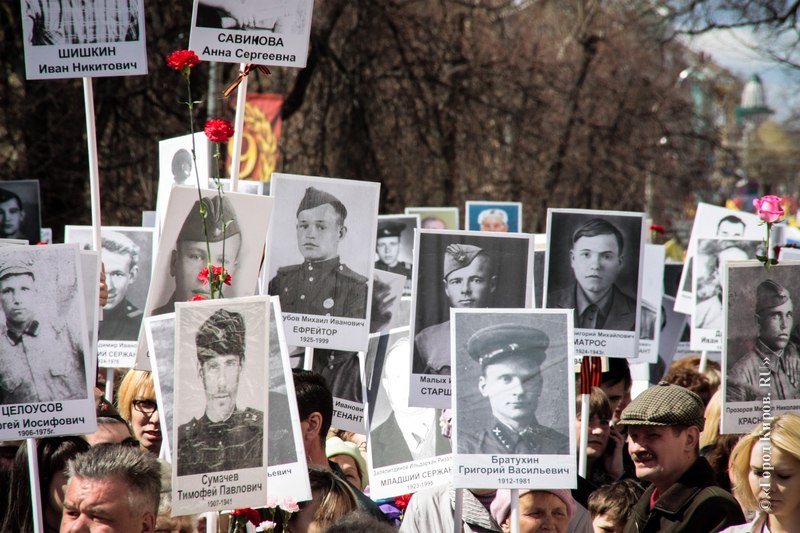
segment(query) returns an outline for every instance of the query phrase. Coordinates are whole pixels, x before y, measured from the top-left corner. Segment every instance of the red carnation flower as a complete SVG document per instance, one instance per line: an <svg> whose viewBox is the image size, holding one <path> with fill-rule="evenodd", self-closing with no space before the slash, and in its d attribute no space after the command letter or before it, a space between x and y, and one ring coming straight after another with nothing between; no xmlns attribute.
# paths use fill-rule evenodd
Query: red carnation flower
<svg viewBox="0 0 800 533"><path fill-rule="evenodd" d="M195 301L202 301L206 300L206 298L200 295L195 295L189 300L190 302Z"/></svg>
<svg viewBox="0 0 800 533"><path fill-rule="evenodd" d="M197 279L203 282L203 285L207 285L209 281L209 272L208 268L203 268L198 274Z"/></svg>
<svg viewBox="0 0 800 533"><path fill-rule="evenodd" d="M394 502L399 509L404 512L407 507L408 503L412 496L412 494L406 494L395 497Z"/></svg>
<svg viewBox="0 0 800 533"><path fill-rule="evenodd" d="M212 266L213 273L215 281L221 281L227 285L231 285L232 278L230 274L222 267Z"/></svg>
<svg viewBox="0 0 800 533"><path fill-rule="evenodd" d="M234 134L234 129L231 123L223 119L209 119L204 126L204 131L209 140L213 142L220 143L227 142L230 137Z"/></svg>
<svg viewBox="0 0 800 533"><path fill-rule="evenodd" d="M174 69L182 72L186 69L189 69L199 64L201 61L195 52L190 50L180 50L172 53L166 58L167 65Z"/></svg>
<svg viewBox="0 0 800 533"><path fill-rule="evenodd" d="M656 224L651 224L649 228L650 231L653 232L658 233L663 235L665 232L665 230L663 226Z"/></svg>
<svg viewBox="0 0 800 533"><path fill-rule="evenodd" d="M233 510L231 514L232 517L242 517L247 519L251 523L257 527L261 522L261 518L259 512L253 509L247 508Z"/></svg>

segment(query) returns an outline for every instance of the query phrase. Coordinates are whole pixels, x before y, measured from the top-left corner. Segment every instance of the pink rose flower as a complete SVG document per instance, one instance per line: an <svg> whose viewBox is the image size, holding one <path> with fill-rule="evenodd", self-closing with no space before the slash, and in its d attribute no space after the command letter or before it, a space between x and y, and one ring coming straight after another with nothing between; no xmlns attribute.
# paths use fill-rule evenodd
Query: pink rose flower
<svg viewBox="0 0 800 533"><path fill-rule="evenodd" d="M764 197L753 199L753 204L760 219L768 223L774 223L779 221L784 217L785 213L782 204L782 198L772 195L765 195Z"/></svg>
<svg viewBox="0 0 800 533"><path fill-rule="evenodd" d="M262 522L256 527L256 532L265 532L272 531L276 528L276 523L272 521L267 520Z"/></svg>
<svg viewBox="0 0 800 533"><path fill-rule="evenodd" d="M280 506L281 509L287 512L294 513L299 512L299 507L295 499L290 497L286 497Z"/></svg>

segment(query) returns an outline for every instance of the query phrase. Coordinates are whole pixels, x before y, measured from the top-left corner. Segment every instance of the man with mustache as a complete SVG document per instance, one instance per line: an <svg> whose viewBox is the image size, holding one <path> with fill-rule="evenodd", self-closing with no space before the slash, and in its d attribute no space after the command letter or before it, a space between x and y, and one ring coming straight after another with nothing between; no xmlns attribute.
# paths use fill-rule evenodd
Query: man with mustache
<svg viewBox="0 0 800 533"><path fill-rule="evenodd" d="M262 412L253 408L237 409L238 388L245 357L245 323L241 314L223 309L219 309L200 326L195 338L198 361L198 371L204 387L206 399L205 414L199 419L194 419L178 427L177 473L181 476L238 469L259 467L263 465L263 439L264 421Z"/></svg>
<svg viewBox="0 0 800 533"><path fill-rule="evenodd" d="M279 268L277 273L270 282L268 291L270 295L279 295L283 312L354 318L366 318L368 279L355 272L342 263L338 254L338 247L349 231L345 224L347 209L334 195L308 186L297 210L296 238L299 251L305 259L303 263Z"/></svg>
<svg viewBox="0 0 800 533"><path fill-rule="evenodd" d="M628 450L633 460L637 478L650 482L650 485L634 506L631 517L626 526L625 533L685 532L717 532L733 525L744 523L744 517L738 504L731 494L717 485L714 471L705 458L699 456L699 435L705 424L703 401L696 394L682 387L663 381L638 395L623 412L619 424L628 427Z"/></svg>
<svg viewBox="0 0 800 533"><path fill-rule="evenodd" d="M756 290L755 320L758 327L758 336L751 351L733 365L728 375L726 401L760 401L767 391L773 400L800 399L800 355L796 346L789 340L793 324L793 305L790 294L784 287L772 280L768 279L759 284ZM764 373L768 370L770 373L768 382ZM765 361L771 362L767 368Z"/></svg>
<svg viewBox="0 0 800 533"><path fill-rule="evenodd" d="M480 394L488 400L492 411L492 421L485 429L476 435L465 433L458 435L458 453L485 454L569 454L569 443L567 435L538 424L535 414L543 384L540 366L545 359L549 341L548 336L539 329L517 324L501 324L483 328L470 337L466 348L471 358L480 364L482 371L478 384Z"/></svg>
<svg viewBox="0 0 800 533"><path fill-rule="evenodd" d="M449 244L445 250L443 266L443 277L444 291L451 308L479 308L490 307L490 302L495 291L497 282L492 259L484 250L476 246L465 244ZM415 335L415 349L412 373L450 375L450 319L444 322L427 327Z"/></svg>
<svg viewBox="0 0 800 533"><path fill-rule="evenodd" d="M573 233L570 260L576 282L565 288L549 291L546 307L557 308L574 309L575 327L585 329L597 329L627 331L634 331L636 323L636 299L624 293L615 283L624 263L624 240L621 231L611 223L601 218L593 218L582 225Z"/></svg>

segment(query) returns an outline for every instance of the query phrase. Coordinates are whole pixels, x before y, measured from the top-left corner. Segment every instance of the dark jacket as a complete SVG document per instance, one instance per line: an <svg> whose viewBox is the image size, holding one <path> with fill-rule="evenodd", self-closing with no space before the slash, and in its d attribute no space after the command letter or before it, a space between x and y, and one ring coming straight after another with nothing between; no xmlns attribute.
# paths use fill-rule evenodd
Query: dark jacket
<svg viewBox="0 0 800 533"><path fill-rule="evenodd" d="M744 523L745 519L739 505L730 493L716 485L713 470L705 459L700 457L693 464L656 502L650 510L650 500L655 487L651 484L633 508L631 517L626 526L625 533L712 533L720 531L730 526Z"/></svg>
<svg viewBox="0 0 800 533"><path fill-rule="evenodd" d="M634 331L636 322L636 299L629 296L620 290L615 284L612 288L613 292L613 300L604 324L596 329L604 330ZM579 318L577 308L577 299L576 295L577 283L569 287L549 292L547 299L547 308L574 308L574 320L575 328L579 327Z"/></svg>

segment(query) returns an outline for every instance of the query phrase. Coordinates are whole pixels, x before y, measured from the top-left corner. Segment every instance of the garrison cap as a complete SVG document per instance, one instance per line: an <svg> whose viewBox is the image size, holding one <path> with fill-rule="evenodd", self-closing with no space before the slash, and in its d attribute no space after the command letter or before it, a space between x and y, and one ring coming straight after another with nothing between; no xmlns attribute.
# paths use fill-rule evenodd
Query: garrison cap
<svg viewBox="0 0 800 533"><path fill-rule="evenodd" d="M624 425L665 426L695 426L702 432L704 425L704 404L699 396L685 388L662 380L655 386L648 388L640 394L624 409L619 424Z"/></svg>
<svg viewBox="0 0 800 533"><path fill-rule="evenodd" d="M226 238L239 234L240 230L231 201L225 195L216 195L201 199L207 212L207 226L209 242L218 242L223 240L223 234ZM196 241L205 242L206 238L204 234L202 216L200 212L200 200L194 202L194 204L185 221L178 236L177 241ZM226 229L224 228L223 217L228 224Z"/></svg>
<svg viewBox="0 0 800 533"><path fill-rule="evenodd" d="M549 346L549 337L539 329L518 324L501 324L483 328L473 334L467 342L467 350L470 356L484 368L488 365L512 356L524 356L530 358L533 364L540 364L546 356L546 351Z"/></svg>
<svg viewBox="0 0 800 533"><path fill-rule="evenodd" d="M343 221L347 218L347 210L343 204L336 197L331 194L313 187L308 187L297 209L296 217L304 210L312 209L325 204L330 204Z"/></svg>
<svg viewBox="0 0 800 533"><path fill-rule="evenodd" d="M756 312L757 314L767 309L781 305L792 299L789 292L783 287L772 280L768 279L759 284L756 291Z"/></svg>
<svg viewBox="0 0 800 533"><path fill-rule="evenodd" d="M446 279L448 275L454 271L469 266L480 253L487 257L482 249L476 246L465 244L451 244L446 247L444 258L444 278Z"/></svg>
<svg viewBox="0 0 800 533"><path fill-rule="evenodd" d="M0 265L0 280L13 275L17 275L28 274L35 278L33 271L33 260L29 257L12 255Z"/></svg>
<svg viewBox="0 0 800 533"><path fill-rule="evenodd" d="M405 225L399 222L393 221L387 221L378 223L377 237L378 239L386 237L399 237L401 233L405 230Z"/></svg>
<svg viewBox="0 0 800 533"><path fill-rule="evenodd" d="M196 335L197 356L201 363L218 356L229 355L236 355L243 359L245 355L245 324L241 314L223 309L219 309L202 324Z"/></svg>

